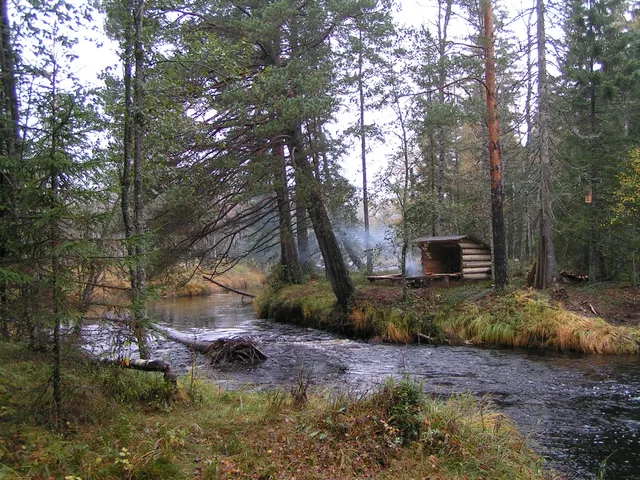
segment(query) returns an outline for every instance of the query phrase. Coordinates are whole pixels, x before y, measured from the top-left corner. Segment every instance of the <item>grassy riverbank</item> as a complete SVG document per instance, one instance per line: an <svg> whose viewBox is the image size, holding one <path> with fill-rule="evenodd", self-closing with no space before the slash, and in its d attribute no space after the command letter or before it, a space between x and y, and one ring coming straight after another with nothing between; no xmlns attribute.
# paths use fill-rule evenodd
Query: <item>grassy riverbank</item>
<svg viewBox="0 0 640 480"><path fill-rule="evenodd" d="M387 383L380 391L365 398L316 394L302 395L299 386L272 392L231 392L187 378L179 382L177 392L166 385L158 374L118 369L88 363L69 353L65 356L63 421L56 427L51 418L48 358L15 344L0 343L0 478L143 479L345 479L360 478L403 479L425 478L438 479L469 478L515 479L552 478L508 419L466 395L443 401L426 398L419 385L407 380Z"/></svg>
<svg viewBox="0 0 640 480"><path fill-rule="evenodd" d="M160 290L161 296L178 297L185 297L204 296L219 293L227 293L226 290L202 278L202 273L208 269L199 270L194 273L193 268L178 267L158 279L161 286ZM262 270L252 265L240 263L214 279L229 287L251 293L256 293L262 288L265 280L265 275Z"/></svg>
<svg viewBox="0 0 640 480"><path fill-rule="evenodd" d="M549 349L601 354L640 354L640 329L637 324L615 325L596 315L596 309L584 298L590 290L578 288L565 292L566 298L558 301L551 300L546 293L523 288L514 287L503 292L495 292L487 282L460 283L450 288L435 287L402 291L398 285L369 285L361 277L355 277L359 292L346 315L334 309L334 299L329 284L324 279L264 292L255 302L259 316L340 332L349 335L396 343L423 341ZM610 286L605 295L593 290L590 298L604 302L613 295Z"/></svg>

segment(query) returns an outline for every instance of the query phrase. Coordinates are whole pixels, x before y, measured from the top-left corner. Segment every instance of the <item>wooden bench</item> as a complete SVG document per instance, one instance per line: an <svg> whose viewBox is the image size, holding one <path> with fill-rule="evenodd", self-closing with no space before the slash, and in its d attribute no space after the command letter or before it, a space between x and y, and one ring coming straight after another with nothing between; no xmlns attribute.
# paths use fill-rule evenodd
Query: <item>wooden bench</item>
<svg viewBox="0 0 640 480"><path fill-rule="evenodd" d="M372 283L376 281L386 280L396 282L406 281L409 286L418 287L425 285L430 285L432 280L441 278L446 286L450 286L450 278L462 278L462 272L457 272L455 273L435 273L419 276L414 276L403 278L401 274L397 274L373 276L367 276L367 279Z"/></svg>
<svg viewBox="0 0 640 480"><path fill-rule="evenodd" d="M406 280L408 284L415 287L419 287L425 285L430 285L432 280L437 279L442 279L445 286L449 287L451 278L462 278L462 272L457 272L455 273L435 273L419 276L407 277Z"/></svg>
<svg viewBox="0 0 640 480"><path fill-rule="evenodd" d="M402 275L400 274L393 274L389 275L369 276L366 278L372 283L376 281L386 280L391 281L402 281L403 279Z"/></svg>

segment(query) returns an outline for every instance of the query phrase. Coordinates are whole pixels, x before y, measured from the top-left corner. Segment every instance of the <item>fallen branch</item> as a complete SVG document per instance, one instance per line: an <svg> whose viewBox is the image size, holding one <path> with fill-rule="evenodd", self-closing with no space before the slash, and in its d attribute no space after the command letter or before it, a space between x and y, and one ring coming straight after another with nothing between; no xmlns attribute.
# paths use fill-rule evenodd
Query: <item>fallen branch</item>
<svg viewBox="0 0 640 480"><path fill-rule="evenodd" d="M215 280L211 277L206 276L202 274L202 278L224 289L240 295L245 296L252 298L256 298L256 295L250 293L235 289L231 287L225 285Z"/></svg>

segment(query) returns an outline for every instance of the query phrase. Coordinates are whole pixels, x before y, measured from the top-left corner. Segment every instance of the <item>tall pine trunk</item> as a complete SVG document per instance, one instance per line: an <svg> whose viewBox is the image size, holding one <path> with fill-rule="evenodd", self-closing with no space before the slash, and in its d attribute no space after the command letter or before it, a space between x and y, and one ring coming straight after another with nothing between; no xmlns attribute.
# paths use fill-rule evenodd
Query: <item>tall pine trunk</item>
<svg viewBox="0 0 640 480"><path fill-rule="evenodd" d="M51 285L52 316L54 321L53 334L53 347L54 361L52 378L53 388L53 399L55 411L56 422L61 422L62 395L61 376L61 353L62 349L61 342L62 293L60 285L60 260L58 252L58 248L60 241L60 229L56 212L59 199L59 174L57 162L58 150L58 134L59 130L56 119L57 103L57 82L58 66L54 59L52 68L50 102L51 102L50 141L49 161L50 177L49 205L51 218L49 227L50 239Z"/></svg>
<svg viewBox="0 0 640 480"><path fill-rule="evenodd" d="M452 11L452 0L444 0L440 0L438 6L439 10L437 23L438 39L438 101L441 106L445 105L445 87L447 76L446 64L448 27ZM437 192L436 225L434 231L438 234L445 233L444 223L445 205L445 175L447 150L447 145L446 138L447 134L445 128L440 124L437 129L436 134L438 166L437 183ZM445 8L444 19L441 17L442 1L446 1Z"/></svg>
<svg viewBox="0 0 640 480"><path fill-rule="evenodd" d="M284 153L284 146L281 142L275 147L274 152L276 164L276 169L274 181L274 188L276 195L278 213L279 217L281 256L281 263L284 269L285 279L288 283L300 283L302 278L298 256L296 250L291 220L291 215L289 197L287 190L287 182L286 167Z"/></svg>
<svg viewBox="0 0 640 480"><path fill-rule="evenodd" d="M132 14L133 10L133 0L128 0L127 19L124 34L124 43L123 62L124 70L123 74L124 92L124 114L123 137L123 165L120 183L121 206L125 235L126 248L129 261L128 267L132 293L137 290L135 267L131 260L135 257L135 248L131 240L134 233L130 202L131 188L132 152L133 148L132 119L133 115L132 100L132 90L133 30Z"/></svg>
<svg viewBox="0 0 640 480"><path fill-rule="evenodd" d="M600 262L599 253L597 245L597 230L598 226L597 211L597 205L599 200L597 191L598 175L597 161L593 156L590 158L589 179L590 194L589 215L589 270L588 275L590 283L597 283L600 279ZM596 87L594 78L594 59L590 59L590 64L590 110L589 117L591 142L595 143L596 129Z"/></svg>
<svg viewBox="0 0 640 480"><path fill-rule="evenodd" d="M546 57L545 9L543 0L537 0L536 8L537 12L538 75L538 119L540 168L541 172L540 183L540 194L541 208L538 274L536 280L536 287L542 289L548 288L557 276L557 267L552 230L553 226L552 197L551 192L552 186L550 124L550 114Z"/></svg>
<svg viewBox="0 0 640 480"><path fill-rule="evenodd" d="M363 190L363 212L365 232L366 271L369 276L373 273L373 254L371 242L369 215L369 208L367 178L366 145L365 121L365 100L364 89L363 66L363 47L362 30L359 31L360 48L358 58L358 77L359 99L360 116L359 121L361 145L362 176Z"/></svg>
<svg viewBox="0 0 640 480"><path fill-rule="evenodd" d="M493 243L494 277L496 289L503 289L509 284L505 229L503 209L504 195L502 181L502 168L499 133L499 126L496 87L494 43L493 18L493 10L491 0L481 0L483 15L485 35L485 57L486 71L485 81L489 143L491 186L491 214Z"/></svg>
<svg viewBox="0 0 640 480"><path fill-rule="evenodd" d="M0 0L0 70L2 89L0 96L1 101L0 110L0 136L2 140L0 146L0 155L4 155L12 160L18 160L18 148L20 141L18 125L18 105L15 76L14 54L12 50L7 0ZM3 281L0 285L0 329L3 338L9 339L9 321L7 313L7 284ZM3 170L0 174L0 189L2 206L14 205L14 192L10 191L11 182L7 172ZM4 259L8 255L6 237L2 236L0 240L0 259ZM0 216L5 217L10 213L3 207L0 212ZM6 229L3 235L9 235Z"/></svg>
<svg viewBox="0 0 640 480"><path fill-rule="evenodd" d="M300 173L296 177L297 181L304 182L301 186L304 195L313 229L320 249L325 266L326 274L330 282L338 303L346 313L349 303L355 292L355 288L352 282L337 241L326 209L319 179L314 176L313 168L305 154L299 128L292 133L292 152L295 168Z"/></svg>

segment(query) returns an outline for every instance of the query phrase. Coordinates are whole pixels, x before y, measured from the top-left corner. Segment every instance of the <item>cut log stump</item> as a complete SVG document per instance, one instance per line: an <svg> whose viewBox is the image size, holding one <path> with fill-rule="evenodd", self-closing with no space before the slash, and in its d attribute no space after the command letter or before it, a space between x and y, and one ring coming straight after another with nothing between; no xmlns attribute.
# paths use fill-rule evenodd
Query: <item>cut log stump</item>
<svg viewBox="0 0 640 480"><path fill-rule="evenodd" d="M163 372L165 381L174 385L177 383L177 377L172 371L170 365L160 360L127 359L129 358L121 359L117 359L103 358L100 360L104 363L124 368L128 368L142 371Z"/></svg>

